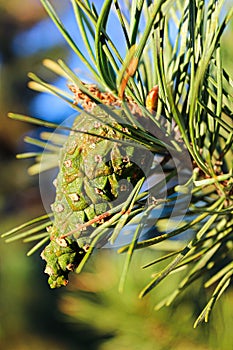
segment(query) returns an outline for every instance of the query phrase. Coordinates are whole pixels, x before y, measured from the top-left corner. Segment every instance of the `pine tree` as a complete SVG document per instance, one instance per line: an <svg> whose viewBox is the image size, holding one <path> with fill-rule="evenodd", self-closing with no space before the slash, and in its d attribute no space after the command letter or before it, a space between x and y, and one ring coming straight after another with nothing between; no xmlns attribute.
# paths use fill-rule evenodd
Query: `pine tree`
<svg viewBox="0 0 233 350"><path fill-rule="evenodd" d="M32 144L44 147L44 151L20 155L21 158L35 157L36 163L28 171L33 174L57 167L59 171L56 180L56 196L51 212L24 224L1 235L9 241L22 238L26 241L38 241L27 255L32 255L39 247L46 262L46 271L49 275L49 284L53 288L68 284L69 271L80 272L93 252L98 247L123 245L118 249L119 253L127 253L118 288L123 289L134 251L151 247L162 252L159 258L145 263L145 267L168 261L140 292L141 299L173 272L185 271L177 287L160 305L170 305L181 292L201 278L205 288L212 287L209 301L196 321L195 327L202 321L208 321L209 315L216 301L231 283L233 271L232 260L232 81L222 64L221 37L233 14L233 9L224 12L225 1L136 1L122 3L117 1L105 0L99 12L94 3L87 1L71 0L73 11L85 49L81 51L79 45L66 29L48 0L40 0L43 6L71 48L89 71L88 81L84 81L60 59L56 62L45 58L43 63L46 68L64 78L64 91L31 73L29 86L34 90L51 93L64 100L77 114L72 126L59 125L23 115L9 113L10 118L67 131L69 135L58 133L42 133L42 140L26 139ZM115 43L108 31L113 17L118 20L118 36Z"/></svg>

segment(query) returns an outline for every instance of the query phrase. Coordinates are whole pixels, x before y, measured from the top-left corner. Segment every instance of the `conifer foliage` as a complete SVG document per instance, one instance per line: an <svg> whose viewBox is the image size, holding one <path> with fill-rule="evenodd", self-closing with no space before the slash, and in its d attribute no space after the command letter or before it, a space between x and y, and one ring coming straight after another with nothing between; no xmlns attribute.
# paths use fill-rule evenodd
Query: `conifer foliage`
<svg viewBox="0 0 233 350"><path fill-rule="evenodd" d="M129 1L105 0L100 7L89 1L71 0L73 14L77 23L77 32L82 39L82 45L76 41L76 33L69 33L48 0L41 0L42 5L77 57L77 66L81 61L86 67L86 81L78 75L61 58L56 61L45 59L42 64L52 72L64 78L64 90L45 81L34 73L29 73L31 89L55 95L69 105L72 113L77 113L74 123L69 126L59 125L24 115L9 113L10 118L54 128L55 133L42 133L41 140L25 139L30 143L44 147L44 151L19 155L20 158L35 157L35 164L28 170L32 174L41 173L55 167L59 170L55 181L56 195L50 212L1 235L9 242L18 239L28 242L35 241L36 245L31 248L28 255L39 249L47 264L45 272L49 274L49 283L52 288L67 284L69 271L80 272L93 252L102 247L118 247L118 253L125 253L125 261L118 288L123 290L135 249L154 249L156 259L145 262L144 268L155 268L156 273L140 293L141 299L172 273L181 273L180 281L173 291L160 305L168 305L188 287L200 278L206 288L211 287L209 301L196 321L195 326L208 319L215 302L231 284L233 271L233 232L232 130L233 90L232 81L222 63L221 38L232 17L233 9L228 10L224 1L211 0L207 1L172 0L144 1L135 0ZM118 33L117 40L113 32L113 26Z"/></svg>

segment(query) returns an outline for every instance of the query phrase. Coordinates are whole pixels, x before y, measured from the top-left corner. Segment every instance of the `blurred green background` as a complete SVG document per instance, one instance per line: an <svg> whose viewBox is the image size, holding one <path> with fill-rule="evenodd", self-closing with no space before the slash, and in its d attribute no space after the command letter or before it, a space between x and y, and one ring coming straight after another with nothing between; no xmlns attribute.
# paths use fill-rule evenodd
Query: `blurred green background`
<svg viewBox="0 0 233 350"><path fill-rule="evenodd" d="M124 257L103 250L92 260L83 274L72 277L72 281L66 289L51 291L47 284L47 278L43 272L44 264L37 253L32 258L25 257L28 246L18 242L7 245L0 239L0 286L1 290L0 309L0 349L13 350L60 350L84 349L97 350L133 349L178 350L208 350L212 349L229 350L233 349L233 291L229 290L216 305L210 323L193 330L192 325L205 301L205 293L200 286L196 286L196 292L191 288L180 301L170 308L154 311L155 304L168 294L169 290L176 281L176 275L171 278L143 300L138 300L138 293L152 273L154 269L140 270L142 263L156 252L150 249L144 252L136 252L124 294L118 294L117 287ZM26 133L33 133L37 130L31 126L8 119L6 115L9 111L30 114L35 93L27 88L27 71L41 72L41 59L48 56L54 59L68 55L66 47L60 43L50 48L45 48L23 55L18 54L15 48L15 39L22 32L29 31L44 20L46 16L39 1L25 0L20 2L15 0L6 1L0 0L0 71L1 75L0 98L0 227L1 233L27 220L44 213L38 186L38 177L29 177L26 170L31 161L15 160L15 153L26 150L22 140ZM231 45L233 38L232 24L224 36L223 44L224 52L223 59L229 73L233 74L233 55ZM67 11L67 2L55 1L61 13ZM39 41L47 40L38 36Z"/></svg>

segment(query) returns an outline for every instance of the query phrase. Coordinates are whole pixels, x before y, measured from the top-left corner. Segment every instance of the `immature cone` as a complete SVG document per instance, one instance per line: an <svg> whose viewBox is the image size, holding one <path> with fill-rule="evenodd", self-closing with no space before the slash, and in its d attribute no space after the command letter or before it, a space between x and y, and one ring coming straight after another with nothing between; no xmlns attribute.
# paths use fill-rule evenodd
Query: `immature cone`
<svg viewBox="0 0 233 350"><path fill-rule="evenodd" d="M116 118L97 106L91 111L92 116L84 112L76 118L69 136L60 153L59 166L59 171L56 181L56 198L52 206L54 217L54 226L49 230L51 241L41 254L47 264L45 272L49 274L49 283L52 288L66 285L69 271L75 269L80 259L85 253L84 249L90 242L90 235L94 228L100 225L109 218L108 211L117 205L125 202L135 185L144 175L140 165L145 164L145 150L135 147L135 143L130 143L130 132L125 125L119 123ZM112 113L116 113L120 120L126 120L124 112L120 110L111 109ZM123 141L129 141L126 146ZM61 237L66 237L62 242Z"/></svg>

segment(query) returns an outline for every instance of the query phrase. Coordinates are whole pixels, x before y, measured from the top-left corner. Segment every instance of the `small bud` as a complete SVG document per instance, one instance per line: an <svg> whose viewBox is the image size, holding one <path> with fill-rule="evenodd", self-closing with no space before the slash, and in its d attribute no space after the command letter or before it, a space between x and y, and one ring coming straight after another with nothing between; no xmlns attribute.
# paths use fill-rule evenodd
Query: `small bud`
<svg viewBox="0 0 233 350"><path fill-rule="evenodd" d="M158 100L159 89L158 85L155 85L149 92L146 98L146 107L151 113L155 112L157 108Z"/></svg>

